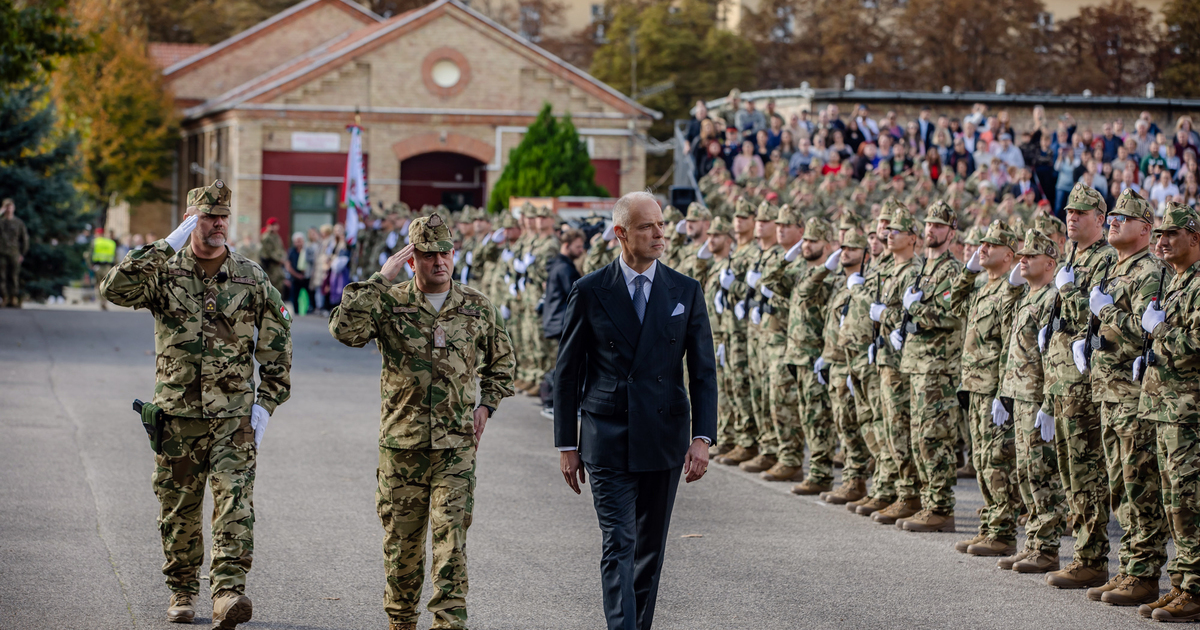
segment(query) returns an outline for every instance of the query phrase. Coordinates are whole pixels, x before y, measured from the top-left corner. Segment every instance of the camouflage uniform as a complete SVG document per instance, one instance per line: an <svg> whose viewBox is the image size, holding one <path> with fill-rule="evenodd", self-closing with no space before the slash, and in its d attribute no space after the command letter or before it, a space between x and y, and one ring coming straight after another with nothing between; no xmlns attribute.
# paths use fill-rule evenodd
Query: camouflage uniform
<svg viewBox="0 0 1200 630"><path fill-rule="evenodd" d="M992 407L999 395L998 391L1013 320L1013 309L1024 290L1024 285L1014 286L1008 282L1007 273L993 279L964 267L951 293L951 307L967 325L962 353L960 392L966 393L969 400L966 412L976 476L985 504L980 520L979 534L1010 545L1016 542L1016 520L1020 507L1020 495L1016 478L1014 416L998 427L993 421ZM1002 220L995 220L981 241L995 247L1007 247L1015 253L1016 237Z"/></svg>
<svg viewBox="0 0 1200 630"><path fill-rule="evenodd" d="M557 236L534 235L526 259L528 263L525 273L524 290L520 293L525 317L520 321L523 328L522 337L527 343L518 357L519 363L526 365L524 379L537 386L553 368L556 344L545 337L540 313L545 292L545 284L548 278L548 264L559 254L560 246ZM536 214L540 218L553 216L548 209L539 209Z"/></svg>
<svg viewBox="0 0 1200 630"><path fill-rule="evenodd" d="M11 218L0 214L0 293L4 298L2 306L19 306L21 258L29 251L29 238L24 222L14 214Z"/></svg>
<svg viewBox="0 0 1200 630"><path fill-rule="evenodd" d="M253 404L270 413L289 398L291 357L290 318L280 296L259 265L229 251L217 277L206 277L189 246L177 252L164 239L129 253L101 282L100 294L117 305L149 310L155 316L156 384L153 401L167 417L161 454L157 454L152 483L160 504L159 528L166 560L162 568L172 592L199 593L199 570L203 560L202 509L205 486L211 481L214 504L210 584L214 596L224 590L243 593L253 554L253 491L257 452L251 420ZM187 205L206 215L229 215L230 190L219 179L207 188L189 190ZM259 362L259 385L255 392L254 363Z"/></svg>
<svg viewBox="0 0 1200 630"><path fill-rule="evenodd" d="M1057 555L1066 525L1065 497L1054 442L1043 440L1036 422L1037 413L1044 399L1044 371L1045 359L1038 349L1038 335L1052 308L1055 290L1052 282L1039 289L1027 291L1014 308L1013 321L1002 373L999 397L1013 399L1012 421L1015 435L1016 470L1021 497L1027 510L1025 551ZM1022 256L1047 255L1057 260L1061 252L1046 235L1031 229L1025 237L1025 246L1016 253Z"/></svg>
<svg viewBox="0 0 1200 630"><path fill-rule="evenodd" d="M262 266L270 279L271 283L282 295L285 291L285 272L284 263L287 259L287 250L279 234L273 230L269 230L262 234L259 253Z"/></svg>
<svg viewBox="0 0 1200 630"><path fill-rule="evenodd" d="M843 273L837 276L824 314L823 347L821 356L829 366L829 376L828 387L832 388L833 394L829 396L834 424L838 432L844 455L842 482L867 479L867 470L872 454L866 435L870 428L863 426L863 418L870 422L870 411L863 415L857 408L856 396L860 386L853 383L852 373L847 346L851 344L841 333L846 327L853 293L862 291L863 285L850 286L843 267ZM867 243L866 237L850 228L841 242L842 249L853 248L866 250Z"/></svg>
<svg viewBox="0 0 1200 630"><path fill-rule="evenodd" d="M762 284L746 291L742 306L747 324L747 337L749 352L750 384L751 400L755 416L759 421L759 463L778 457L782 437L778 433L779 423L770 404L770 372L776 364L770 359L780 352L771 348L780 327L769 322L770 313L764 313L764 306L770 306L772 311L776 306L761 292ZM776 244L765 250L759 246L759 255L754 266L750 271L765 275L785 253L780 245ZM757 210L756 221L774 223L777 217L778 209L765 202ZM764 315L768 316L768 326L762 325ZM789 435L793 441L803 436ZM788 427L796 426L785 420ZM774 230L774 224L769 229ZM757 317L760 323L755 323Z"/></svg>
<svg viewBox="0 0 1200 630"><path fill-rule="evenodd" d="M414 280L393 284L378 272L368 280L347 285L342 303L333 311L328 328L335 339L351 347L361 347L374 338L383 356L377 506L384 531L386 584L383 608L394 623L415 623L423 583L426 529L432 529L433 565L430 572L435 591L427 606L434 618L432 628L467 628L466 534L471 522L475 476L474 416L477 375L479 405L494 410L502 398L512 395L513 353L505 327L486 296L454 281L441 309L437 312ZM409 235L418 252L451 250L450 234L439 214L414 220Z"/></svg>
<svg viewBox="0 0 1200 630"><path fill-rule="evenodd" d="M735 319L731 305L721 286L721 277L731 266L731 252L722 258L713 258L706 267L704 287L706 302L713 334L714 351L717 361L718 391L718 431L713 440L714 445L727 450L736 444L736 428L743 410L733 393L739 385L736 378L740 372L744 376L745 366L738 367L733 364L730 351ZM732 238L732 227L729 221L719 216L709 227L707 235L726 234Z"/></svg>
<svg viewBox="0 0 1200 630"><path fill-rule="evenodd" d="M729 323L730 335L730 345L727 349L727 362L734 370L729 394L738 408L737 423L734 428L736 445L745 448L755 448L764 442L768 445L773 445L773 437L766 432L767 416L756 416L753 398L753 385L751 379L749 337L749 320L736 315L738 303L745 299L749 288L742 279L760 258L761 250L755 243L751 242L736 247L730 258L730 267L734 278L726 292L726 305L733 318ZM740 200L735 207L735 217L750 218L755 215L746 200Z"/></svg>
<svg viewBox="0 0 1200 630"><path fill-rule="evenodd" d="M916 332L908 334L902 349L900 371L910 375L912 391L911 405L913 458L921 481L921 501L923 509L937 515L951 516L955 505L952 487L956 484L954 447L960 410L956 394L963 340L961 320L949 308L952 282L963 266L947 251L934 259L925 261L916 289L924 293L924 298L907 309L911 320L916 326ZM941 223L956 229L956 215L948 205L938 201L926 210L926 223Z"/></svg>
<svg viewBox="0 0 1200 630"><path fill-rule="evenodd" d="M672 268L689 277L699 280L703 270L699 268L703 261L696 256L705 239L698 239L679 248L677 257L674 258ZM685 221L711 221L712 217L708 210L696 202L689 205Z"/></svg>
<svg viewBox="0 0 1200 630"><path fill-rule="evenodd" d="M1108 510L1108 488L1101 435L1100 411L1093 400L1090 382L1077 369L1072 354L1072 342L1084 339L1090 316L1088 292L1100 279L1106 257L1117 255L1102 237L1086 249L1075 252L1074 265L1075 281L1058 289L1063 329L1056 334L1049 330L1045 366L1046 395L1042 410L1055 419L1055 438L1060 470L1075 523L1075 560L1088 568L1106 567L1109 547L1107 532ZM1083 184L1077 184L1070 196L1066 208L1106 212L1106 206L1099 193Z"/></svg>

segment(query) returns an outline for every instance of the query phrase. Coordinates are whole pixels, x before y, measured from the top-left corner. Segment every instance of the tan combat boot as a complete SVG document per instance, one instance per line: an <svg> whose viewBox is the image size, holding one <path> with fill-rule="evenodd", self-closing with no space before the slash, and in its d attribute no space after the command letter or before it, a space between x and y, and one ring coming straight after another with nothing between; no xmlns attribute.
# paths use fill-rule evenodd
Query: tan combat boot
<svg viewBox="0 0 1200 630"><path fill-rule="evenodd" d="M1087 589L1086 594L1087 598L1092 601L1102 601L1102 595L1107 592L1115 588L1121 584L1127 576L1123 573L1118 573L1107 582L1101 586Z"/></svg>
<svg viewBox="0 0 1200 630"><path fill-rule="evenodd" d="M960 553L966 553L969 546L983 541L988 537L984 534L981 533L969 539L960 541L955 544L955 550Z"/></svg>
<svg viewBox="0 0 1200 630"><path fill-rule="evenodd" d="M945 515L936 513L929 509L924 509L910 518L898 519L897 525L906 531L922 533L943 532L955 532L955 522L953 514Z"/></svg>
<svg viewBox="0 0 1200 630"><path fill-rule="evenodd" d="M516 391L523 391L529 388L530 383L527 381L521 380L517 380L512 383Z"/></svg>
<svg viewBox="0 0 1200 630"><path fill-rule="evenodd" d="M1179 622L1200 620L1200 603L1192 593L1182 592L1168 604L1153 611L1151 618L1158 621Z"/></svg>
<svg viewBox="0 0 1200 630"><path fill-rule="evenodd" d="M1171 590L1152 603L1148 604L1144 604L1139 607L1138 611L1141 616L1145 618L1152 618L1152 613L1157 609L1165 607L1181 594L1179 587L1173 585Z"/></svg>
<svg viewBox="0 0 1200 630"><path fill-rule="evenodd" d="M761 473L760 477L767 481L797 481L803 478L803 472L801 466L793 467L784 465L780 463L777 463L769 469Z"/></svg>
<svg viewBox="0 0 1200 630"><path fill-rule="evenodd" d="M1002 542L990 537L984 540L969 546L967 552L969 555L980 556L994 557L1001 556L1013 556L1016 552L1015 543Z"/></svg>
<svg viewBox="0 0 1200 630"><path fill-rule="evenodd" d="M389 630L416 630L417 622L401 622L391 621L389 624Z"/></svg>
<svg viewBox="0 0 1200 630"><path fill-rule="evenodd" d="M872 514L871 518L875 521L881 524L892 525L899 519L911 517L920 511L920 500L916 498L904 500L897 500L887 507Z"/></svg>
<svg viewBox="0 0 1200 630"><path fill-rule="evenodd" d="M868 499L867 501L857 506L854 511L857 515L870 516L890 506L892 502L885 499L876 497Z"/></svg>
<svg viewBox="0 0 1200 630"><path fill-rule="evenodd" d="M1149 577L1127 576L1125 580L1118 586L1102 595L1101 602L1117 606L1135 606L1143 604L1148 604L1157 600L1159 595L1159 576Z"/></svg>
<svg viewBox="0 0 1200 630"><path fill-rule="evenodd" d="M239 624L250 621L252 617L252 601L246 596L230 590L225 590L218 593L213 599L213 627L222 630L231 630Z"/></svg>
<svg viewBox="0 0 1200 630"><path fill-rule="evenodd" d="M957 478L962 479L976 479L976 470L971 462L967 461L963 466L959 467L956 471Z"/></svg>
<svg viewBox="0 0 1200 630"><path fill-rule="evenodd" d="M168 622L175 623L192 624L195 616L194 602L197 596L191 593L175 592L171 596L167 616Z"/></svg>
<svg viewBox="0 0 1200 630"><path fill-rule="evenodd" d="M1058 571L1052 572L1046 577L1046 583L1053 587L1063 589L1079 589L1102 586L1108 581L1108 574L1106 565L1091 566L1087 565L1078 560L1074 560L1066 567Z"/></svg>
<svg viewBox="0 0 1200 630"><path fill-rule="evenodd" d="M849 503L853 501L857 501L866 496L866 483L864 479L852 479L844 482L835 490L823 493L820 497L829 504L839 505Z"/></svg>
<svg viewBox="0 0 1200 630"><path fill-rule="evenodd" d="M839 450L831 457L831 462L833 467L840 468L844 468L845 457L844 452Z"/></svg>
<svg viewBox="0 0 1200 630"><path fill-rule="evenodd" d="M1024 560L1033 554L1034 552L1030 550L1024 550L1016 554L1001 558L997 562L997 567L1003 570L1011 570L1016 563Z"/></svg>
<svg viewBox="0 0 1200 630"><path fill-rule="evenodd" d="M1031 553L1025 558L1017 562L1012 565L1012 570L1019 573L1047 573L1059 570L1060 562L1057 553L1052 553L1038 550Z"/></svg>
<svg viewBox="0 0 1200 630"><path fill-rule="evenodd" d="M732 451L734 447L733 445L725 444L715 444L709 447L709 454L710 458L718 458Z"/></svg>
<svg viewBox="0 0 1200 630"><path fill-rule="evenodd" d="M740 446L736 446L729 453L717 459L718 463L725 465L736 465L749 460L757 456L758 453L756 445L749 448Z"/></svg>
<svg viewBox="0 0 1200 630"><path fill-rule="evenodd" d="M822 484L817 483L807 479L791 488L791 493L806 496L817 495L823 492L826 492L832 489L832 483L829 482Z"/></svg>
<svg viewBox="0 0 1200 630"><path fill-rule="evenodd" d="M759 455L748 461L745 461L739 464L739 468L746 472L755 473L759 473L768 470L778 462L774 456L760 453Z"/></svg>

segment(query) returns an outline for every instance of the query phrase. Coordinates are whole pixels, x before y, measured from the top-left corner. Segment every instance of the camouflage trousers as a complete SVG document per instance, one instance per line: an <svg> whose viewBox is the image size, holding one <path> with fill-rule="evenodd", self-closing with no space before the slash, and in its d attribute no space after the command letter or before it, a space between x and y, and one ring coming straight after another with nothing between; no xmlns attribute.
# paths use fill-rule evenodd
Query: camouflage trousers
<svg viewBox="0 0 1200 630"><path fill-rule="evenodd" d="M1091 400L1089 382L1070 384L1069 396L1051 395L1043 405L1052 407L1055 420L1055 441L1059 468L1071 513L1076 517L1074 554L1076 559L1090 566L1107 565L1109 542L1107 533L1109 492L1101 433L1101 423L1098 405Z"/></svg>
<svg viewBox="0 0 1200 630"><path fill-rule="evenodd" d="M1176 559L1168 568L1172 584L1193 595L1200 595L1200 466L1196 466L1200 458L1200 425L1156 422L1157 454L1162 475L1162 502L1176 550Z"/></svg>
<svg viewBox="0 0 1200 630"><path fill-rule="evenodd" d="M1059 470L1055 444L1042 439L1040 429L1035 427L1037 413L1040 407L1037 403L1013 400L1013 420L1015 437L1017 478L1021 497L1028 512L1028 518L1025 528L1026 539L1024 549L1030 551L1042 550L1057 554L1066 525L1065 495Z"/></svg>
<svg viewBox="0 0 1200 630"><path fill-rule="evenodd" d="M876 463L869 492L870 497L890 502L896 497L895 482L898 475L898 470L887 443L886 415L884 410L879 371L874 365L869 365L859 370L853 370L852 376L855 389L855 408L858 415L864 441L868 450Z"/></svg>
<svg viewBox="0 0 1200 630"><path fill-rule="evenodd" d="M842 444L844 459L842 474L842 480L866 479L868 466L871 456L866 441L862 424L856 406L855 400L847 384L851 371L847 363L830 363L829 398L833 420Z"/></svg>
<svg viewBox="0 0 1200 630"><path fill-rule="evenodd" d="M835 425L827 387L820 383L811 365L805 366L798 366L797 375L800 393L800 413L801 425L808 444L810 463L806 479L811 483L821 485L829 484L833 479L833 466L832 459L838 443Z"/></svg>
<svg viewBox="0 0 1200 630"><path fill-rule="evenodd" d="M754 414L749 367L749 353L746 337L742 334L733 334L726 349L727 383L727 391L730 404L733 408L733 424L734 444L746 448L754 447L758 441L759 428Z"/></svg>
<svg viewBox="0 0 1200 630"><path fill-rule="evenodd" d="M885 421L886 443L889 455L895 466L895 496L897 500L908 500L918 498L918 473L913 459L910 408L912 400L912 387L909 374L901 373L898 369L884 366L879 368L879 372Z"/></svg>
<svg viewBox="0 0 1200 630"><path fill-rule="evenodd" d="M717 435L713 437L715 445L732 447L736 442L736 427L738 419L738 408L732 391L735 386L733 376L736 371L731 362L729 345L727 337L722 333L714 332L714 352L717 362L716 368L718 393L718 416Z"/></svg>
<svg viewBox="0 0 1200 630"><path fill-rule="evenodd" d="M199 593L199 569L203 561L202 509L206 484L211 482L214 505L211 526L212 538L210 584L212 595L224 590L244 592L247 572L251 569L253 550L253 488L255 477L256 451L249 417L206 419L168 416L164 432L163 453L156 456L152 482L161 507L158 522L165 559L162 571L172 592Z"/></svg>
<svg viewBox="0 0 1200 630"><path fill-rule="evenodd" d="M20 279L21 263L19 259L19 255L15 252L0 252L0 293L6 299L14 299L20 297Z"/></svg>
<svg viewBox="0 0 1200 630"><path fill-rule="evenodd" d="M377 507L384 531L384 549L386 581L384 608L390 620L401 623L418 621L418 608L424 578L426 529L432 530L432 563L430 574L434 590L427 605L434 618L432 628L465 629L467 620L466 601L468 590L466 559L466 533L471 524L475 483L475 451L474 447L455 449L393 449L381 446L378 472Z"/></svg>
<svg viewBox="0 0 1200 630"><path fill-rule="evenodd" d="M783 359L785 346L771 345L765 347L766 365L768 384L766 393L768 401L771 430L777 441L777 461L786 466L800 468L803 464L805 441L805 434L801 422L801 400L794 371L797 367L786 364Z"/></svg>
<svg viewBox="0 0 1200 630"><path fill-rule="evenodd" d="M911 374L910 378L912 393L911 417L913 458L921 481L921 506L938 514L952 515L955 504L953 488L957 482L954 445L957 438L960 408L956 393L957 375L939 374Z"/></svg>
<svg viewBox="0 0 1200 630"><path fill-rule="evenodd" d="M756 442L760 453L775 456L778 451L778 436L774 430L769 403L769 376L767 355L765 346L766 334L757 326L750 324L747 336L747 341L749 360L749 394L757 428Z"/></svg>
<svg viewBox="0 0 1200 630"><path fill-rule="evenodd" d="M1014 421L1016 408L1014 403L1014 415L1001 426L995 425L992 415L993 394L983 394L971 392L969 396L969 408L966 414L972 445L972 462L976 470L976 478L985 503L980 519L979 533L1006 543L1016 543L1016 521L1021 505L1021 497L1016 469L1016 453Z"/></svg>
<svg viewBox="0 0 1200 630"><path fill-rule="evenodd" d="M1166 547L1168 532L1160 494L1161 484L1156 442L1155 421L1138 417L1138 399L1117 402L1101 402L1101 431L1107 465L1111 513L1116 515L1123 531L1118 549L1119 573L1142 577L1158 577L1167 558Z"/></svg>

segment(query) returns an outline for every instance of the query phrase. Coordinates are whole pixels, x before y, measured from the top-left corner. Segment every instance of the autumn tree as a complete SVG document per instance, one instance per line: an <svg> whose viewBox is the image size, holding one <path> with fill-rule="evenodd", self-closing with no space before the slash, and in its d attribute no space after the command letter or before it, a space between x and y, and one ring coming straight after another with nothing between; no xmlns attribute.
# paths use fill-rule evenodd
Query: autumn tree
<svg viewBox="0 0 1200 630"><path fill-rule="evenodd" d="M1200 0L1171 0L1163 6L1163 19L1166 25L1163 41L1164 45L1164 66L1158 83L1160 96L1176 98L1196 97L1200 95L1200 31Z"/></svg>
<svg viewBox="0 0 1200 630"><path fill-rule="evenodd" d="M124 5L128 16L137 19L145 28L150 41L161 42L214 44L251 27L298 3L301 0L130 0Z"/></svg>
<svg viewBox="0 0 1200 630"><path fill-rule="evenodd" d="M1127 0L1112 0L1106 4L1081 7L1078 16L1061 22L1057 28L1054 59L1060 64L1052 69L1061 92L1079 93L1088 88L1095 94L1127 95L1144 95L1146 83L1152 81L1156 73L1156 63L1161 46L1162 35L1152 11Z"/></svg>
<svg viewBox="0 0 1200 630"><path fill-rule="evenodd" d="M0 86L7 88L19 85L44 73L52 71L60 58L82 52L88 48L88 42L76 32L74 21L63 10L65 4L63 0L55 0L19 7L10 0L0 1L0 66Z"/></svg>

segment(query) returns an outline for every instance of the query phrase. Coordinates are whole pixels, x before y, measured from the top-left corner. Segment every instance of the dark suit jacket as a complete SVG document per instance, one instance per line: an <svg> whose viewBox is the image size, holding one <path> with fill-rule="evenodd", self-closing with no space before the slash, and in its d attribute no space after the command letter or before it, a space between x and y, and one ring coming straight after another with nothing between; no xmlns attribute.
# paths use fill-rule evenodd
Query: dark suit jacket
<svg viewBox="0 0 1200 630"><path fill-rule="evenodd" d="M693 436L713 437L716 433L717 392L713 341L701 284L659 263L656 270L643 322L639 324L618 260L576 282L568 299L566 323L560 343L554 386L555 446L578 446L583 461L594 466L634 472L665 470L681 466ZM683 366L686 359L689 381L685 390ZM576 423L577 410L582 410L581 422ZM680 304L684 312L672 316Z"/></svg>
<svg viewBox="0 0 1200 630"><path fill-rule="evenodd" d="M559 338L563 331L566 319L567 300L573 285L581 276L571 259L559 253L548 264L548 277L543 306L543 330L545 338Z"/></svg>

